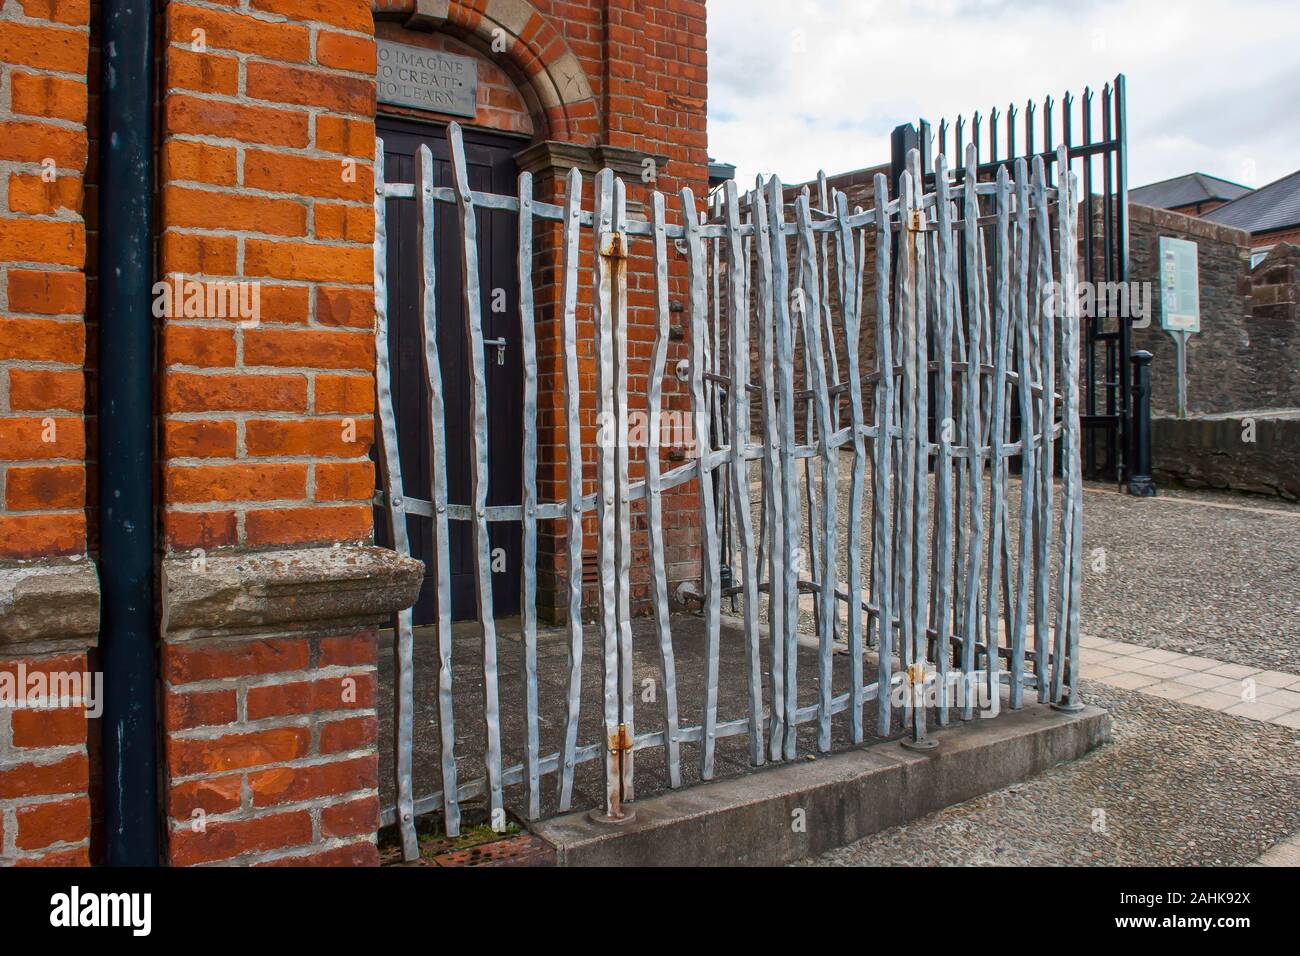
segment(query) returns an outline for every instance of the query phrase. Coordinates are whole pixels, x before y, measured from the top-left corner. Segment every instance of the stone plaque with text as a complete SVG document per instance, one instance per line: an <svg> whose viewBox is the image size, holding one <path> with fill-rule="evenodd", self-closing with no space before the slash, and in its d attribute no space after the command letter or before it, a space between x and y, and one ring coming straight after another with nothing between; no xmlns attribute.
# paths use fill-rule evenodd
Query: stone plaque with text
<svg viewBox="0 0 1300 956"><path fill-rule="evenodd" d="M377 72L377 98L379 102L472 118L476 115L477 65L472 58L380 39L378 43Z"/></svg>

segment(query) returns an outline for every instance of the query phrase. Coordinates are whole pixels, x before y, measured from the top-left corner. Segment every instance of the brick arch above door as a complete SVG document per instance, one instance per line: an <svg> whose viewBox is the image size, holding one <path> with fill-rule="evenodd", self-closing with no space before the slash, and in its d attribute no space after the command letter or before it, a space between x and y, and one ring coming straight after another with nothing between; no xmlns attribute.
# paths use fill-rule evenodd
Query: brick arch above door
<svg viewBox="0 0 1300 956"><path fill-rule="evenodd" d="M454 35L489 56L504 59L503 67L515 77L523 94L539 123L538 137L594 146L600 136L598 105L588 75L575 53L549 20L527 0L470 0L461 3L444 0L371 0L375 19L403 21L412 30L434 30Z"/></svg>

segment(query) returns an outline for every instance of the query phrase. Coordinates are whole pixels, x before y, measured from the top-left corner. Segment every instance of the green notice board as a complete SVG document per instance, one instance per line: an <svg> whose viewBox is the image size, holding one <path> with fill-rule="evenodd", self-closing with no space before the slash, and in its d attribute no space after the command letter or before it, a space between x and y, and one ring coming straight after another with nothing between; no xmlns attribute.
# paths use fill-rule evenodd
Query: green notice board
<svg viewBox="0 0 1300 956"><path fill-rule="evenodd" d="M1161 327L1167 331L1200 332L1200 319L1198 259L1197 243L1191 241L1163 236L1159 240L1161 303Z"/></svg>

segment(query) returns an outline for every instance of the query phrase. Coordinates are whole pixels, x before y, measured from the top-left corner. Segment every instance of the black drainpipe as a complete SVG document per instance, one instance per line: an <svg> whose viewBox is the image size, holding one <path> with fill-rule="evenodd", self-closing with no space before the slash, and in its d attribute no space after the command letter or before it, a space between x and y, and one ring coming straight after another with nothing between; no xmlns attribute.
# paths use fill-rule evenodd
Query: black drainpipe
<svg viewBox="0 0 1300 956"><path fill-rule="evenodd" d="M104 674L102 745L107 863L116 866L157 866L158 836L155 687L156 661L154 597L152 276L153 128L153 0L103 0L100 140L98 429L101 610L100 659Z"/></svg>

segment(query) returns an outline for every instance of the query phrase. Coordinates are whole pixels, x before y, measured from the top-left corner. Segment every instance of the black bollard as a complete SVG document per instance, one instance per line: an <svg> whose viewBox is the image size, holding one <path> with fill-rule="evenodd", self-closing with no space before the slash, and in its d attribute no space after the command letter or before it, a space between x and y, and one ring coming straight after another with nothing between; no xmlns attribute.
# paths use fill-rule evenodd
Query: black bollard
<svg viewBox="0 0 1300 956"><path fill-rule="evenodd" d="M1132 357L1134 379L1132 387L1132 427L1133 443L1130 472L1128 480L1128 493L1140 497L1154 497L1157 492L1152 476L1150 365L1154 356L1147 350L1138 350Z"/></svg>

